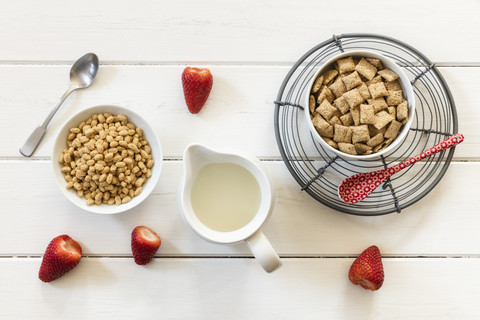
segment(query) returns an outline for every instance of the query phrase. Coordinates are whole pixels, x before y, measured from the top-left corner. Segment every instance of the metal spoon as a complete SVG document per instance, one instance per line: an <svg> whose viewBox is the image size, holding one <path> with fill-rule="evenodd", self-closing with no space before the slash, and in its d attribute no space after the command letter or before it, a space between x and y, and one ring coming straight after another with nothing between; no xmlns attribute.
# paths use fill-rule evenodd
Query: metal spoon
<svg viewBox="0 0 480 320"><path fill-rule="evenodd" d="M48 124L54 115L65 100L72 92L78 89L82 89L88 87L93 81L97 73L99 66L99 61L97 56L93 53L87 53L75 62L70 71L70 87L63 95L60 100L41 125L36 128L27 139L23 146L19 150L21 154L27 157L30 157L38 146L44 135Z"/></svg>
<svg viewBox="0 0 480 320"><path fill-rule="evenodd" d="M339 187L338 192L340 198L347 203L356 203L364 199L371 193L384 181L394 174L407 167L419 161L436 153L454 146L460 143L464 140L464 136L461 134L456 134L431 148L416 156L389 168L372 172L361 173L349 177L343 180Z"/></svg>

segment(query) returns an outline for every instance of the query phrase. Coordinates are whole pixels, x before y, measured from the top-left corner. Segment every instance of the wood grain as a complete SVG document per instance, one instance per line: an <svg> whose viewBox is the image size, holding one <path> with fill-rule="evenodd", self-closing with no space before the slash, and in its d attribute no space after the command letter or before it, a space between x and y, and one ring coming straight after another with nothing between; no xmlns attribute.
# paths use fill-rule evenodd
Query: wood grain
<svg viewBox="0 0 480 320"><path fill-rule="evenodd" d="M420 201L398 214L373 217L349 216L326 207L302 192L281 161L265 161L264 165L275 187L276 199L274 213L264 228L265 233L278 253L283 256L349 256L372 244L377 244L386 255L401 256L443 256L477 256L480 244L475 219L477 190L468 184L458 184L457 181L464 181L471 177L480 175L480 163L453 163L442 180L433 191ZM53 237L66 233L81 243L86 255L131 255L130 244L130 234L135 226L145 224L155 230L163 239L160 256L242 256L251 254L243 243L231 246L225 246L208 243L197 236L187 227L181 218L177 204L177 191L182 172L182 163L178 161L168 161L164 163L159 183L148 199L131 211L115 215L100 215L86 212L71 204L61 193L53 179L51 165L48 161L0 161L0 170L5 177L0 184L0 194L9 194L3 200L0 222L0 255L40 255ZM18 177L28 177L27 181Z"/></svg>
<svg viewBox="0 0 480 320"><path fill-rule="evenodd" d="M113 0L103 1L99 6L97 1L86 0L74 8L57 0L41 1L22 0L3 3L0 13L0 43L4 44L0 53L0 61L72 61L86 52L95 51L102 61L121 63L209 62L222 63L254 62L272 64L296 61L306 51L335 34L354 32L381 33L411 44L436 62L476 63L480 54L480 45L477 40L480 22L477 18L480 6L477 0L462 1L462 5L455 5L449 2L407 0L400 2L378 2L369 5L345 0L329 2L307 0L300 3L284 0L278 1L256 0L227 2L215 0L160 2L145 0L122 3Z"/></svg>
<svg viewBox="0 0 480 320"><path fill-rule="evenodd" d="M480 239L478 231L478 179L480 175L480 148L478 80L480 76L479 0L451 2L405 0L401 2L340 0L327 3L313 0L291 1L248 0L240 1L200 0L170 1L139 0L134 2L84 0L76 4L58 0L20 0L2 2L0 13L0 128L0 203L0 319L9 319L227 319L480 319L479 295ZM281 160L274 134L274 101L286 73L307 50L337 34L354 32L383 34L410 44L436 63L450 87L457 106L459 131L465 135L444 178L425 198L398 214L372 217L351 216L329 209L302 192ZM81 109L102 103L130 107L149 120L161 142L166 159L159 182L151 196L135 209L118 215L100 215L84 212L64 198L53 179L50 159L52 143L62 123ZM264 272L243 243L224 247L201 240L182 222L177 205L177 191L182 172L183 148L195 141L218 149L228 147L260 157L277 191L274 213L263 230L283 260L283 266L271 275ZM70 65L85 52L97 52L102 66L92 87L71 95L54 118L39 149L31 159L23 158L17 151L31 131L41 122L67 88ZM81 243L85 255L76 270L50 284L41 283L37 276L44 248L54 236L67 233ZM354 258L371 243L379 246L383 256L386 278L381 291L369 292L349 283L346 275ZM187 65L209 67L214 76L214 87L206 106L199 115L191 115L185 106L179 74ZM142 268L132 262L129 236L134 226L146 224L159 233L164 242L152 263Z"/></svg>
<svg viewBox="0 0 480 320"><path fill-rule="evenodd" d="M479 259L427 259L384 258L385 284L376 292L367 291L350 283L347 276L353 258L325 259L284 259L283 266L272 274L268 274L252 259L156 259L145 267L138 266L130 259L83 258L79 265L67 275L49 284L42 283L37 277L40 258L30 259L0 259L0 280L2 284L0 317L7 319L31 319L39 316L50 319L58 318L79 319L151 319L153 313L164 319L295 319L357 319L478 319L480 312L477 298L480 294L480 280L478 276Z"/></svg>

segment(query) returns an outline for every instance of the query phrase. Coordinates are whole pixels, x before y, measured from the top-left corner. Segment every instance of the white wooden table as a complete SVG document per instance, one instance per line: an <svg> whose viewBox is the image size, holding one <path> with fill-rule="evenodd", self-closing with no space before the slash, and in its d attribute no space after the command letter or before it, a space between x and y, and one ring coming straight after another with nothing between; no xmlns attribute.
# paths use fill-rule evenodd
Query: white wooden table
<svg viewBox="0 0 480 320"><path fill-rule="evenodd" d="M476 319L480 318L480 248L478 196L480 172L479 90L480 68L480 5L479 1L446 2L405 0L401 2L315 1L133 1L129 2L84 0L80 2L20 0L2 3L0 14L0 172L1 213L0 218L0 319L144 319L152 317L170 319ZM460 130L466 137L443 179L429 195L399 214L370 217L351 216L329 209L301 191L282 161L275 141L273 123L274 101L285 74L303 53L333 35L348 32L380 33L407 42L435 62L450 87L457 106ZM57 130L72 114L99 103L127 106L147 118L161 141L165 157L161 178L152 195L133 211L115 215L96 215L80 210L64 198L52 177L50 152ZM284 262L282 268L268 275L251 256L245 245L220 246L204 242L189 230L179 215L176 192L181 175L183 149L191 142L205 143L214 148L234 147L240 152L249 152L261 159L273 182L277 196L274 215L263 229ZM98 54L102 65L93 86L71 96L53 119L44 140L32 158L24 158L17 151L30 132L44 118L68 85L68 72L74 60L90 50ZM52 238L65 232L81 243L85 255L75 270L48 285L37 278L43 252ZM381 247L386 277L383 287L375 293L350 284L346 275L354 257L371 244ZM208 67L214 75L214 86L206 107L197 116L187 112L179 76L186 66ZM135 226L145 224L158 232L164 241L154 261L145 267L137 266L131 258L130 233Z"/></svg>

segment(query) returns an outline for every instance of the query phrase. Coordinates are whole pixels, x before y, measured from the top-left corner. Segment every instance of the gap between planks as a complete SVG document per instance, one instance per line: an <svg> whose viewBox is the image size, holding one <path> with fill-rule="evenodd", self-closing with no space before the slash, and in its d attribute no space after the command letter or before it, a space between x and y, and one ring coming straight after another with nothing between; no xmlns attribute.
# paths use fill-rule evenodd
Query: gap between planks
<svg viewBox="0 0 480 320"><path fill-rule="evenodd" d="M281 67L292 67L297 61L279 61L277 62L261 61L182 61L105 61L100 60L100 66L143 66L147 67L152 66L163 66L170 67L175 66L198 65L204 65L232 67L272 67L276 66ZM0 62L0 66L69 66L73 65L76 60L54 61L33 60L29 61L23 60L4 60ZM480 62L433 62L436 67L447 68L455 68L480 67ZM307 62L300 64L304 66L309 62Z"/></svg>
<svg viewBox="0 0 480 320"><path fill-rule="evenodd" d="M382 259L480 259L480 254L476 255L382 255ZM256 259L252 256L236 255L216 256L210 255L168 255L164 256L155 256L154 259ZM311 255L313 256L305 255L279 255L280 259L284 260L293 259L353 259L358 257L358 255ZM109 259L133 259L133 256L129 255L82 255L82 258L93 259L100 259L104 258ZM41 259L43 255L0 255L0 259Z"/></svg>
<svg viewBox="0 0 480 320"><path fill-rule="evenodd" d="M17 161L23 161L27 162L31 161L46 162L51 162L51 157L44 156L34 157L36 156L26 158L21 156L0 156L0 162ZM451 162L466 163L475 163L480 162L480 158L478 159L455 158L451 160ZM265 162L280 162L284 160L280 157L259 157L258 160ZM164 157L161 161L168 162L179 162L183 161L183 157ZM319 158L313 158L308 161L312 161L310 162L324 160ZM297 161L306 161L306 159L300 159ZM443 159L442 162L446 162Z"/></svg>

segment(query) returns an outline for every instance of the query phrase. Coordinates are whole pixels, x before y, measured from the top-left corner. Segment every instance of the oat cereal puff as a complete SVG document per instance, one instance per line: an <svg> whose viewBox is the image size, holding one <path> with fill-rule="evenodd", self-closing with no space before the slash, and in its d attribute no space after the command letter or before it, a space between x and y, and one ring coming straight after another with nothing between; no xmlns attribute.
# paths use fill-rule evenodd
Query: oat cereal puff
<svg viewBox="0 0 480 320"><path fill-rule="evenodd" d="M309 109L311 113L313 113L315 109L316 105L315 98L313 95L310 95L309 100Z"/></svg>
<svg viewBox="0 0 480 320"><path fill-rule="evenodd" d="M340 74L344 74L350 72L355 71L355 65L354 61L352 57L346 57L348 58L341 59L337 61L337 63L338 69Z"/></svg>
<svg viewBox="0 0 480 320"><path fill-rule="evenodd" d="M338 116L334 115L330 120L327 121L333 126L337 125L335 124L342 125L342 123L339 119Z"/></svg>
<svg viewBox="0 0 480 320"><path fill-rule="evenodd" d="M383 96L387 96L388 94L387 90L383 82L379 82L377 83L370 83L372 84L368 85L368 88L373 99L375 99L379 98Z"/></svg>
<svg viewBox="0 0 480 320"><path fill-rule="evenodd" d="M378 70L378 74L380 74L386 81L390 82L394 81L400 77L396 74L396 73L389 69L384 69L379 71Z"/></svg>
<svg viewBox="0 0 480 320"><path fill-rule="evenodd" d="M381 98L373 99L368 99L367 102L374 107L374 112L377 113L388 108L388 106L384 98L382 96Z"/></svg>
<svg viewBox="0 0 480 320"><path fill-rule="evenodd" d="M379 75L375 76L371 81L367 81L366 83L368 87L371 84L383 82L382 79L383 78Z"/></svg>
<svg viewBox="0 0 480 320"><path fill-rule="evenodd" d="M312 119L313 126L314 125L316 130L322 137L333 138L333 127L324 119L318 114Z"/></svg>
<svg viewBox="0 0 480 320"><path fill-rule="evenodd" d="M389 106L387 109L387 111L395 120L396 116L396 107L392 106Z"/></svg>
<svg viewBox="0 0 480 320"><path fill-rule="evenodd" d="M358 106L351 109L350 108L350 113L351 115L355 126L357 126L361 124L360 121L360 107Z"/></svg>
<svg viewBox="0 0 480 320"><path fill-rule="evenodd" d="M383 143L384 139L383 135L382 133L378 133L378 134L371 138L367 141L367 145L373 148Z"/></svg>
<svg viewBox="0 0 480 320"><path fill-rule="evenodd" d="M334 141L328 138L322 137L322 138L327 144L336 149L338 149L338 144Z"/></svg>
<svg viewBox="0 0 480 320"><path fill-rule="evenodd" d="M343 94L343 96L346 100L351 109L361 104L364 100L364 99L360 94L357 88L355 88Z"/></svg>
<svg viewBox="0 0 480 320"><path fill-rule="evenodd" d="M386 130L386 127L383 127L383 128L379 130L375 128L376 127L372 125L368 125L370 136L373 137L379 133L380 133L384 134Z"/></svg>
<svg viewBox="0 0 480 320"><path fill-rule="evenodd" d="M361 96L366 100L371 98L371 95L366 84L364 83L361 84L361 85L357 87L358 90Z"/></svg>
<svg viewBox="0 0 480 320"><path fill-rule="evenodd" d="M377 68L371 64L364 58L362 58L356 66L355 69L356 71L370 81L374 78L377 73Z"/></svg>
<svg viewBox="0 0 480 320"><path fill-rule="evenodd" d="M388 112L385 111L381 111L376 114L375 115L374 126L379 130L381 130L383 128L392 121L394 120L394 116L393 118Z"/></svg>
<svg viewBox="0 0 480 320"><path fill-rule="evenodd" d="M340 117L340 120L344 126L351 126L353 123L353 119L351 114L350 112L345 114Z"/></svg>
<svg viewBox="0 0 480 320"><path fill-rule="evenodd" d="M401 121L408 118L408 105L407 101L405 101L403 102L397 106L397 112L396 116L397 120Z"/></svg>
<svg viewBox="0 0 480 320"><path fill-rule="evenodd" d="M316 112L322 115L327 121L331 119L337 110L334 106L332 106L325 98L316 110Z"/></svg>
<svg viewBox="0 0 480 320"><path fill-rule="evenodd" d="M353 144L347 143L338 143L339 150L343 152L348 154L355 155L357 154L355 148Z"/></svg>
<svg viewBox="0 0 480 320"><path fill-rule="evenodd" d="M379 70L380 70L384 68L380 60L375 58L366 58L368 62L374 66Z"/></svg>
<svg viewBox="0 0 480 320"><path fill-rule="evenodd" d="M331 91L327 86L323 86L317 98L317 103L319 104L323 103L321 102L326 99L329 103L332 103L335 98L334 94Z"/></svg>
<svg viewBox="0 0 480 320"><path fill-rule="evenodd" d="M357 71L355 71L350 74L346 76L345 75L342 79L345 86L346 90L350 90L362 84L362 81Z"/></svg>
<svg viewBox="0 0 480 320"><path fill-rule="evenodd" d="M399 91L388 91L388 94L386 98L386 101L389 106L396 106L400 104L404 101L405 101L403 97L403 91L401 90L397 90Z"/></svg>
<svg viewBox="0 0 480 320"><path fill-rule="evenodd" d="M386 140L382 143L379 145L377 145L374 149L373 147L373 152L378 152L388 147L393 140L394 139L388 139Z"/></svg>
<svg viewBox="0 0 480 320"><path fill-rule="evenodd" d="M340 125L335 125L334 134L333 140L338 143L338 142L351 143L352 135L353 133L351 127L347 127Z"/></svg>
<svg viewBox="0 0 480 320"><path fill-rule="evenodd" d="M386 82L385 85L388 91L395 91L402 90L400 83L396 80L391 82Z"/></svg>
<svg viewBox="0 0 480 320"><path fill-rule="evenodd" d="M337 98L341 97L347 90L341 78L340 77L336 79L333 84L330 85L329 88Z"/></svg>
<svg viewBox="0 0 480 320"><path fill-rule="evenodd" d="M371 154L373 148L365 144L359 143L355 143L354 146L357 153L357 154L362 155Z"/></svg>
<svg viewBox="0 0 480 320"><path fill-rule="evenodd" d="M322 84L323 86L324 76L322 75L316 79L312 88L312 93L314 94L318 92L321 88Z"/></svg>
<svg viewBox="0 0 480 320"><path fill-rule="evenodd" d="M352 136L352 143L367 142L370 138L368 127L367 125L362 125L360 126L354 126L349 128L351 128L353 133Z"/></svg>
<svg viewBox="0 0 480 320"><path fill-rule="evenodd" d="M345 98L345 97L342 96L335 100L334 101L333 103L336 108L343 114L347 113L350 109L350 107L347 102Z"/></svg>
<svg viewBox="0 0 480 320"><path fill-rule="evenodd" d="M326 71L325 71L323 75L324 79L323 83L326 85L329 85L335 78L338 74L338 71L334 69L330 69Z"/></svg>
<svg viewBox="0 0 480 320"><path fill-rule="evenodd" d="M375 115L374 108L372 105L362 104L360 106L360 123L365 124L374 124Z"/></svg>
<svg viewBox="0 0 480 320"><path fill-rule="evenodd" d="M384 138L393 139L395 139L397 136L401 127L402 127L402 123L395 120L393 120L388 127L384 135Z"/></svg>

